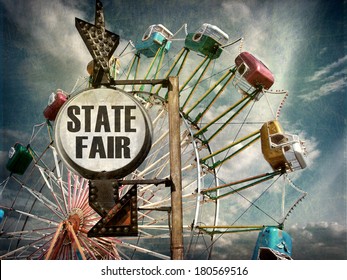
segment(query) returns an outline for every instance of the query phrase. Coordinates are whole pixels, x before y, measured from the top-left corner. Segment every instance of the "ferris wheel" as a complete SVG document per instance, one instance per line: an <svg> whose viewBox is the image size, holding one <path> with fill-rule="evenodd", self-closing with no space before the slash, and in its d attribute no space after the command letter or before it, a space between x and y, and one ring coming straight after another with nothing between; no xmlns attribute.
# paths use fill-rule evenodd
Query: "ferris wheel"
<svg viewBox="0 0 347 280"><path fill-rule="evenodd" d="M219 258L215 249L220 239L231 233L261 232L262 236L283 230L284 223L292 209L307 195L287 175L306 167L304 146L298 136L285 132L279 121L280 111L288 94L285 90L271 91L275 76L255 55L242 50L243 38L230 39L228 34L216 26L206 23L194 32L188 33L186 24L174 34L162 24L154 24L147 29L139 42L122 43L122 49L99 64L95 59L87 65L88 77L79 79L71 93L59 89L50 96L42 124L34 125L31 139L25 144L17 143L10 149L7 167L11 175L1 184L1 259L170 259L170 240L172 236L172 216L170 182L170 142L168 90L164 82L172 76L178 77L179 113L182 190L184 259L202 259ZM101 193L98 184L104 184L90 169L96 168L102 173L110 163L85 165L84 153L102 162L101 158L127 156L131 139L116 137L97 138L97 131L117 130L116 117L110 118L126 111L128 107L105 106L122 98L129 100L128 109L139 108L144 120L136 129L142 133L145 140L138 150L141 156L128 163L127 172L110 173L119 181ZM90 52L113 54L117 39L105 31L101 1L96 1L96 16L95 25L76 19L77 31L86 34ZM102 96L103 108L112 108L111 113L86 106L81 111L70 109L75 102L84 102L86 97ZM83 126L92 132L73 141L63 133L61 128L66 116L70 116L70 133ZM70 149L79 156L83 171L64 158ZM290 256L290 240L277 240L283 244L276 254ZM110 199L115 205L93 203L99 198ZM130 116L128 120L129 131L135 130ZM117 219L106 215L112 211L117 212ZM128 125L124 114L124 123L119 128ZM257 243L257 250L265 246ZM273 250L269 244L267 250ZM108 224L113 219L112 227Z"/></svg>

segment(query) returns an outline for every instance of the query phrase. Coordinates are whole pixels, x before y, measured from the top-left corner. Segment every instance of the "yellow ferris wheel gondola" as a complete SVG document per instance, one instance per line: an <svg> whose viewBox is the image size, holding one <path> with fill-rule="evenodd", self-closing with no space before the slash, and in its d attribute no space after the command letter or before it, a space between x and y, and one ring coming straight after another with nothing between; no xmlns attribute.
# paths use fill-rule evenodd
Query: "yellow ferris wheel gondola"
<svg viewBox="0 0 347 280"><path fill-rule="evenodd" d="M297 135L287 134L289 133L284 133L283 128L277 120L275 120L264 123L260 130L261 140L261 146L264 157L274 170L282 170L286 172L289 171L289 172L305 168L307 164L304 158L305 150L302 142Z"/></svg>

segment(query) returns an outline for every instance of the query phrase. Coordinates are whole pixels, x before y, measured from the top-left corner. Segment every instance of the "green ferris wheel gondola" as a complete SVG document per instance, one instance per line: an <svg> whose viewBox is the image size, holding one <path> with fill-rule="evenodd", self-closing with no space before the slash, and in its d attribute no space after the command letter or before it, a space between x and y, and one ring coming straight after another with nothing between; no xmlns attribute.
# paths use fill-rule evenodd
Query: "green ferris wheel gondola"
<svg viewBox="0 0 347 280"><path fill-rule="evenodd" d="M229 37L226 33L216 26L206 23L205 23L194 33L189 33L185 40L185 47L191 50L195 51L204 55L212 59L216 59L221 55L222 51L221 47L227 43L229 39Z"/></svg>
<svg viewBox="0 0 347 280"><path fill-rule="evenodd" d="M16 174L23 175L29 166L33 158L28 148L19 143L17 143L10 149L9 154L9 158L6 167L11 173Z"/></svg>

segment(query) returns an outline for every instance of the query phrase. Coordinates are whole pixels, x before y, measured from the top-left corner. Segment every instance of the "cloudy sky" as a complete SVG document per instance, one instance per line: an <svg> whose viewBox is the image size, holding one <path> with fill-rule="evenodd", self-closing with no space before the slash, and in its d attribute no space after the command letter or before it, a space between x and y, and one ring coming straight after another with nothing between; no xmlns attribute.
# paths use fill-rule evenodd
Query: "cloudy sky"
<svg viewBox="0 0 347 280"><path fill-rule="evenodd" d="M293 237L294 247L293 258L298 259L347 259L346 172L346 60L346 1L291 0L285 1L268 0L264 1L247 0L243 1L173 0L169 1L103 0L107 29L119 34L123 40L138 41L148 26L154 23L161 23L174 32L186 22L188 26L188 31L193 32L202 24L206 22L216 25L229 34L230 39L245 38L243 49L256 54L269 66L276 76L276 88L289 90L289 97L281 113L281 121L288 131L299 135L305 139L308 152L308 168L293 175L294 182L307 192L308 196L297 208L287 223L286 229ZM1 37L0 44L1 105L0 124L0 181L9 176L5 168L8 148L16 142L28 142L33 125L42 122L42 112L46 105L49 94L57 88L72 89L77 78L85 75L85 66L90 57L75 27L75 17L94 22L94 0L0 0ZM254 236L225 239L217 252L227 258L249 258L254 242ZM224 245L233 246L231 252Z"/></svg>

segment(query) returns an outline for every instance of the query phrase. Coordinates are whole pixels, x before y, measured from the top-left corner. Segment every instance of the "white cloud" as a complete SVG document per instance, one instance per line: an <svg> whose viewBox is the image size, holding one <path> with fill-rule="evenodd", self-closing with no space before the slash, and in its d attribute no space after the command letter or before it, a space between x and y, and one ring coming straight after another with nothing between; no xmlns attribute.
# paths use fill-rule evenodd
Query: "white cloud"
<svg viewBox="0 0 347 280"><path fill-rule="evenodd" d="M343 77L336 80L326 83L322 85L317 89L312 89L312 91L303 95L299 96L302 100L307 101L313 101L325 96L338 92L341 92L346 86L346 82L345 77Z"/></svg>
<svg viewBox="0 0 347 280"><path fill-rule="evenodd" d="M6 15L13 22L19 37L14 36L9 38L8 43L12 46L23 52L22 60L16 67L21 70L14 69L20 71L22 80L25 85L28 92L34 92L37 94L31 96L37 103L47 98L50 93L58 88L68 91L73 87L77 77L88 74L85 69L87 64L92 58L79 35L75 26L75 17L86 19L81 11L68 2L62 1L9 1L3 0ZM72 76L75 78L71 78L71 73L76 73ZM21 36L23 40L17 41Z"/></svg>
<svg viewBox="0 0 347 280"><path fill-rule="evenodd" d="M45 1L23 1L19 4L12 1L4 1L8 17L12 19L19 28L19 31L25 34L29 39L35 41L30 44L22 46L32 52L42 52L68 61L72 58L76 60L80 60L84 58L81 49L83 47L83 43L78 34L74 25L75 16L81 16L81 12L73 7L65 5L62 1L52 1L48 3ZM39 49L37 50L31 48L35 45Z"/></svg>
<svg viewBox="0 0 347 280"><path fill-rule="evenodd" d="M242 2L234 1L232 2L223 2L222 7L224 10L229 16L229 20L233 22L234 23L238 23L248 19L252 17L252 12L250 8L244 3Z"/></svg>
<svg viewBox="0 0 347 280"><path fill-rule="evenodd" d="M346 56L340 58L336 61L323 67L315 72L312 76L308 77L308 81L310 82L319 80L319 79L323 78L328 75L333 74L332 72L337 68L344 65L347 61L347 55L344 55Z"/></svg>
<svg viewBox="0 0 347 280"><path fill-rule="evenodd" d="M319 53L319 55L321 55L325 54L328 50L328 49L329 48L325 47L321 49Z"/></svg>
<svg viewBox="0 0 347 280"><path fill-rule="evenodd" d="M300 98L305 101L314 101L322 97L330 95L338 92L342 92L346 87L346 72L347 68L346 65L347 59L347 55L340 58L333 62L321 68L308 77L307 80L310 84L311 90L305 89Z"/></svg>
<svg viewBox="0 0 347 280"><path fill-rule="evenodd" d="M325 260L334 259L346 259L347 255L346 246L347 240L346 229L345 225L334 222L321 221L316 223L310 223L302 227L294 225L287 230L292 234L293 242L293 255L295 259L327 259Z"/></svg>
<svg viewBox="0 0 347 280"><path fill-rule="evenodd" d="M22 131L15 130L9 129L0 129L0 135L3 140L2 144L3 143L7 144L8 141L12 141L15 139L18 141L29 142L30 138L30 134L26 132Z"/></svg>

